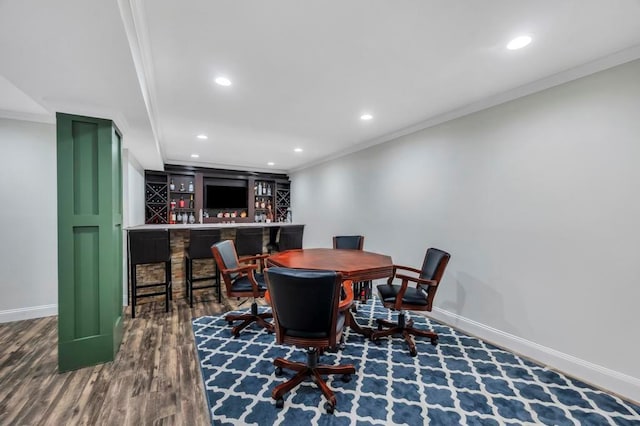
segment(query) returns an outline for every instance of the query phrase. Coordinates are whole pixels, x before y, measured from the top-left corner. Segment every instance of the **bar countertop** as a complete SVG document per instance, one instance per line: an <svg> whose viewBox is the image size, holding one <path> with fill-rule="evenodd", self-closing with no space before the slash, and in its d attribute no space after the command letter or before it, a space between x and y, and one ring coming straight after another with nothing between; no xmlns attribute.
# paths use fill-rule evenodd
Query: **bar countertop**
<svg viewBox="0 0 640 426"><path fill-rule="evenodd" d="M163 229L174 230L199 229L231 228L248 227L280 227L296 225L303 225L296 223L274 222L269 223L261 222L251 222L247 223L205 223L201 224L197 223L193 224L153 224L137 225L124 228L126 231L145 230Z"/></svg>

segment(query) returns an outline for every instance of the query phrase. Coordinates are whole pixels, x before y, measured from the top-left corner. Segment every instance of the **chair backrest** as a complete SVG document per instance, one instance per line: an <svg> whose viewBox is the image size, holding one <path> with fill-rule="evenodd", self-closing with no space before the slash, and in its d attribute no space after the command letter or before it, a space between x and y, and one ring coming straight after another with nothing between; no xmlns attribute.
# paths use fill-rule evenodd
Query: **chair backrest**
<svg viewBox="0 0 640 426"><path fill-rule="evenodd" d="M282 251L294 249L301 249L303 246L303 239L304 225L290 225L288 226L282 226L280 229L278 244L279 251Z"/></svg>
<svg viewBox="0 0 640 426"><path fill-rule="evenodd" d="M446 252L436 248L429 248L426 253L421 270L420 278L432 280L439 284L441 280L451 256ZM428 310L431 310L432 304L437 290L439 286L427 286L429 287L422 286L427 293Z"/></svg>
<svg viewBox="0 0 640 426"><path fill-rule="evenodd" d="M340 249L363 250L364 236L356 235L349 236L333 236L333 249Z"/></svg>
<svg viewBox="0 0 640 426"><path fill-rule="evenodd" d="M337 331L338 311L339 298L342 280L341 274L331 271L326 271L295 269L273 267L265 270L266 281L270 296L276 331L276 339L278 343L287 343L304 347L305 345L314 346L316 341L318 347L329 346L335 346L339 335Z"/></svg>
<svg viewBox="0 0 640 426"><path fill-rule="evenodd" d="M263 253L263 227L238 227L236 230L235 242L236 252L239 256L254 255Z"/></svg>
<svg viewBox="0 0 640 426"><path fill-rule="evenodd" d="M132 265L170 261L171 257L170 251L169 232L167 229L161 229L159 230L133 230L128 232L129 248L129 260Z"/></svg>
<svg viewBox="0 0 640 426"><path fill-rule="evenodd" d="M212 245L210 249L219 269L228 288L235 277L239 275L238 273L225 273L224 270L237 268L239 265L238 259L234 244L232 240L224 240Z"/></svg>
<svg viewBox="0 0 640 426"><path fill-rule="evenodd" d="M193 259L202 259L211 258L212 256L211 246L221 240L221 233L220 229L206 229L198 230L192 229L190 232L190 236L188 252L189 256Z"/></svg>

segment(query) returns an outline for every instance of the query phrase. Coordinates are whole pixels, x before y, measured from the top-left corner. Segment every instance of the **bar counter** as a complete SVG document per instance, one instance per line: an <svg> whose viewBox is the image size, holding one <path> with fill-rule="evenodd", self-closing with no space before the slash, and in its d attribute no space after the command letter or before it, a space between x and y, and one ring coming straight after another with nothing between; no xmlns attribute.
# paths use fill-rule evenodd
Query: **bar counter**
<svg viewBox="0 0 640 426"><path fill-rule="evenodd" d="M194 229L221 229L221 239L235 239L235 229L242 227L261 227L275 232L263 232L263 252L275 233L276 228L302 224L277 222L266 223L250 222L241 222L239 223L170 224L151 224L126 227L125 231L151 230L158 229L168 229L171 249L172 294L174 298L184 298L185 288L185 270L184 253L189 244L189 230ZM138 265L136 277L138 284L150 283L164 281L164 266L160 264ZM213 260L194 260L194 275L199 276L211 275L213 270ZM138 303L144 303L156 298L147 298L146 300L140 299ZM211 289L212 299L215 290Z"/></svg>

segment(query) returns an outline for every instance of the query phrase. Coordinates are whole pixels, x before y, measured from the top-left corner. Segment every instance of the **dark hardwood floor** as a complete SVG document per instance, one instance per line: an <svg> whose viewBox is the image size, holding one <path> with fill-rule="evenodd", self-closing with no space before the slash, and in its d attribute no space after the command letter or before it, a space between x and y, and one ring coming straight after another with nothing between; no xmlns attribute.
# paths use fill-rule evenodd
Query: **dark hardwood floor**
<svg viewBox="0 0 640 426"><path fill-rule="evenodd" d="M184 298L174 299L170 313L164 313L164 302L156 301L139 305L136 318L132 320L127 307L125 316L123 341L115 361L62 374L57 373L57 317L51 317L0 324L0 425L202 425L210 424L190 319L204 315L215 315L237 306L237 302L223 299L223 304L198 300L191 310ZM213 291L201 293L204 299L214 300Z"/></svg>

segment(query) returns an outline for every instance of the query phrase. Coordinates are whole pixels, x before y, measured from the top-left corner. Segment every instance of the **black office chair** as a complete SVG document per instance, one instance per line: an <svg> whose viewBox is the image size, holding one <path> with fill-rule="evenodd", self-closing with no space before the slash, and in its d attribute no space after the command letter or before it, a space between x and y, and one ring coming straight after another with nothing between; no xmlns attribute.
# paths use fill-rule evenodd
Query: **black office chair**
<svg viewBox="0 0 640 426"><path fill-rule="evenodd" d="M263 274L255 272L260 266L264 266L263 262L268 255L249 256L238 259L233 240L226 240L214 244L211 249L226 288L227 297L254 297L251 306L251 312L247 314L227 314L224 319L231 325L236 321L243 321L240 325L233 327L232 331L233 337L238 337L241 330L255 322L260 326L266 328L269 332L273 332L273 325L265 320L273 317L271 312L259 313L256 301L258 297L264 297L266 287ZM261 264L252 263L257 261Z"/></svg>
<svg viewBox="0 0 640 426"><path fill-rule="evenodd" d="M394 265L393 275L386 284L377 286L380 299L386 308L399 311L397 323L377 318L378 330L371 333L371 340L376 341L382 337L398 334L402 334L409 347L410 355L417 356L417 349L411 335L421 336L429 338L432 345L437 345L438 335L432 331L417 329L413 327L413 320L406 321L404 310L421 311L431 311L434 298L440 282L450 258L450 254L435 248L429 248L426 253L421 270L405 266ZM405 270L417 274L417 278L397 273L397 270ZM401 280L401 285L392 284L395 277ZM409 287L409 281L415 283L415 287ZM384 331L383 327L390 327Z"/></svg>
<svg viewBox="0 0 640 426"><path fill-rule="evenodd" d="M333 249L363 250L364 238L366 237L359 235L351 235L347 236L333 236ZM371 296L371 285L372 283L369 279L368 281L354 282L353 285L355 298L364 304ZM353 310L356 311L356 304L353 305Z"/></svg>
<svg viewBox="0 0 640 426"><path fill-rule="evenodd" d="M186 281L185 294L189 301L191 307L193 307L193 291L217 287L217 295L218 303L221 303L221 292L220 279L217 271L217 267L211 251L211 246L215 243L219 242L221 238L221 233L220 229L200 229L202 230L190 229L189 246L185 251L185 269ZM201 260L204 259L211 259L213 266L213 275L194 277L193 272L193 268L194 260ZM206 285L200 285L196 286L195 283L203 282L206 281L214 281Z"/></svg>
<svg viewBox="0 0 640 426"><path fill-rule="evenodd" d="M278 251L284 251L294 249L302 249L303 245L303 239L304 225L289 225L287 226L282 226L280 229L278 243Z"/></svg>
<svg viewBox="0 0 640 426"><path fill-rule="evenodd" d="M263 227L239 227L236 229L235 240L235 247L238 256L249 256L258 255L263 253Z"/></svg>
<svg viewBox="0 0 640 426"><path fill-rule="evenodd" d="M159 230L133 230L128 232L128 255L130 272L131 312L132 318L135 318L136 312L136 304L138 298L149 297L161 295L165 295L165 311L168 312L169 308L169 302L172 298L171 263L171 257L169 237L169 232L166 228ZM150 283L138 285L136 273L138 265L155 263L163 263L165 272L165 282ZM154 288L156 289L163 286L163 290L138 293L138 289Z"/></svg>
<svg viewBox="0 0 640 426"><path fill-rule="evenodd" d="M272 267L265 270L266 279L273 313L277 343L296 346L307 350L307 363L294 362L281 358L274 359L275 373L278 377L284 368L293 370L297 372L290 380L275 387L272 392L272 398L276 400L276 406L281 409L284 404L283 395L299 384L307 377L311 377L320 389L327 400L325 407L328 413L333 413L336 403L335 395L328 387L322 375L335 374L342 374L342 381L350 381L350 375L355 373L354 365L318 365L319 355L324 349L337 347L345 324L345 314L339 308L342 279L341 274L331 271L318 271Z"/></svg>

